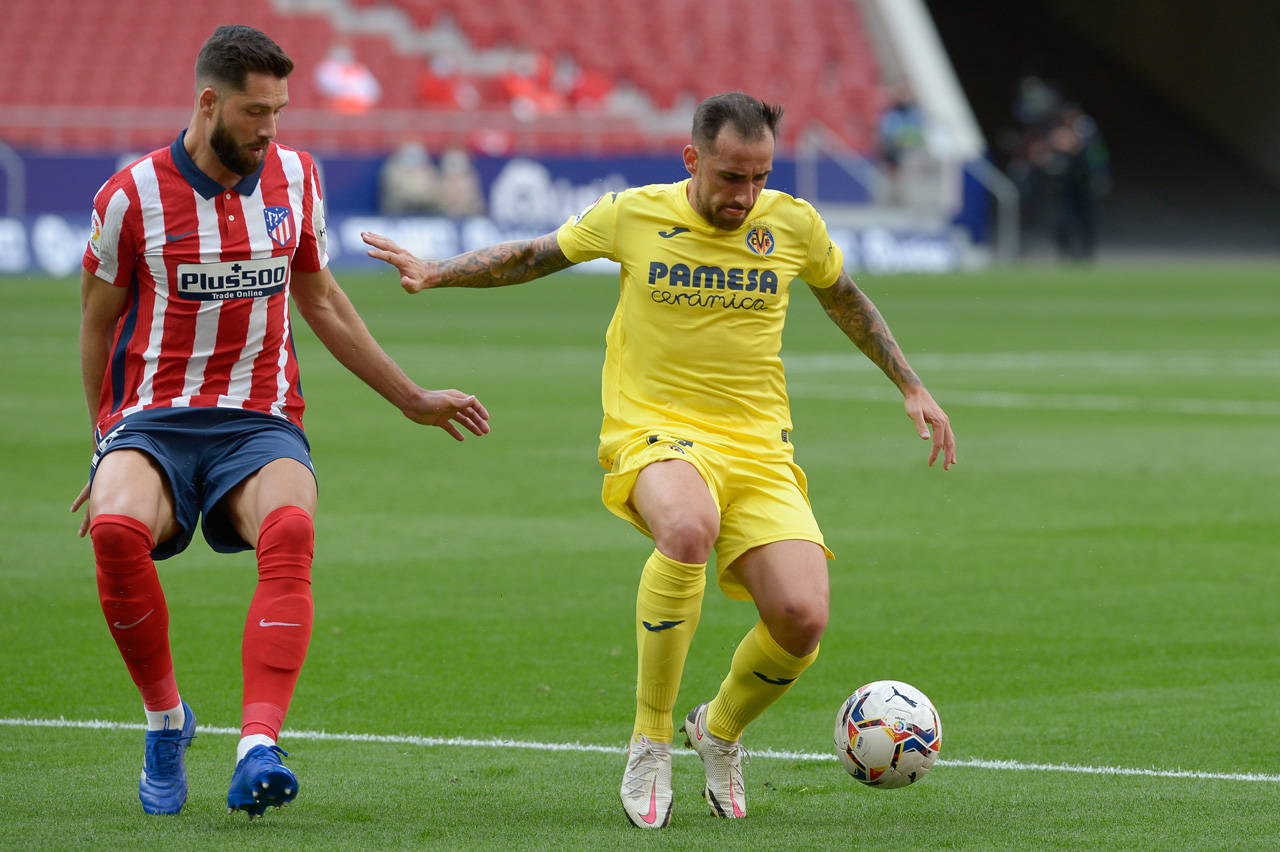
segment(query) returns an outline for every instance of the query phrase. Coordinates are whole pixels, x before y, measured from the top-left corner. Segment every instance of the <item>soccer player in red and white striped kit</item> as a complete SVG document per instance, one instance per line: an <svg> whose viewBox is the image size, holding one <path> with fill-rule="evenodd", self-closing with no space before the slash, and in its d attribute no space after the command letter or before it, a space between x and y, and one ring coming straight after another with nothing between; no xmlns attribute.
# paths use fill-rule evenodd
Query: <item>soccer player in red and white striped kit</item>
<svg viewBox="0 0 1280 852"><path fill-rule="evenodd" d="M324 215L316 167L310 155L274 143L293 62L270 37L248 26L222 26L203 44L195 68L196 103L190 124L170 146L147 155L112 177L97 193L82 274L81 368L96 443L89 480L71 509L89 504L79 534L92 536L101 604L110 630L142 698L148 723L139 793L147 813L178 813L186 801L185 751L195 732L195 715L178 692L168 638L169 617L154 560L175 555L189 544L199 517L205 538L216 552L256 550L259 578L244 630L242 731L227 806L257 816L296 797L299 785L276 744L309 644L313 615L310 581L317 488L302 420L304 406L292 338L289 297L323 344L342 364L417 423L441 427L457 440L489 432L487 411L475 397L455 390L432 391L416 386L377 344L328 269Z"/></svg>

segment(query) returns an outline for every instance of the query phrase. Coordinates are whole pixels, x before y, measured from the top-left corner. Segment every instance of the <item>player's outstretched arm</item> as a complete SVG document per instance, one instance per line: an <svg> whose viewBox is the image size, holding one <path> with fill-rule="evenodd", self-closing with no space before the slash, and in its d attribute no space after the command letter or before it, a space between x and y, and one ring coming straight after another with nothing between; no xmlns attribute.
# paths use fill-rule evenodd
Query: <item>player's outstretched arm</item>
<svg viewBox="0 0 1280 852"><path fill-rule="evenodd" d="M475 397L456 390L428 390L417 386L379 346L330 272L327 267L315 273L293 273L291 292L300 312L321 341L340 363L402 411L406 417L420 424L439 426L460 442L464 437L459 426L476 435L489 433L488 412Z"/></svg>
<svg viewBox="0 0 1280 852"><path fill-rule="evenodd" d="M948 417L935 401L911 368L883 318L872 302L856 285L846 272L842 271L835 284L828 288L811 287L826 313L860 350L889 377L904 395L904 407L922 439L929 440L931 427L933 442L928 462L931 467L940 454L943 459L943 469L947 469L956 462L955 439Z"/></svg>
<svg viewBox="0 0 1280 852"><path fill-rule="evenodd" d="M564 254L554 233L529 240L505 242L443 260L431 261L421 260L386 237L370 232L362 232L362 238L371 247L366 253L371 257L385 261L395 267L401 276L401 286L409 293L440 287L490 288L528 282L574 265Z"/></svg>

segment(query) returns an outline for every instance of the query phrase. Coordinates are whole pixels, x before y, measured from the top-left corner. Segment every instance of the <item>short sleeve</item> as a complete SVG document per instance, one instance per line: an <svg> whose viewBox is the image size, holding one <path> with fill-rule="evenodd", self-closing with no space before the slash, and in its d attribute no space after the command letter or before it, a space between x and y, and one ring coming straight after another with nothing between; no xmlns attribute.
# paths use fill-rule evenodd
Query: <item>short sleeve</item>
<svg viewBox="0 0 1280 852"><path fill-rule="evenodd" d="M84 269L103 280L121 287L126 286L132 281L136 260L136 238L126 225L131 206L131 199L116 179L112 179L100 189L95 198L91 218L90 236L82 262Z"/></svg>
<svg viewBox="0 0 1280 852"><path fill-rule="evenodd" d="M559 228L556 235L559 244L566 257L575 264L602 257L617 261L614 246L619 200L619 192L609 192L599 198Z"/></svg>
<svg viewBox="0 0 1280 852"><path fill-rule="evenodd" d="M843 269L843 255L841 250L831 239L824 220L811 206L806 205L813 226L805 266L801 269L799 277L811 286L821 289L826 289L835 283Z"/></svg>
<svg viewBox="0 0 1280 852"><path fill-rule="evenodd" d="M316 272L327 267L329 260L327 249L327 233L322 194L317 170L312 159L306 158L307 178L304 184L305 197L303 208L301 235L291 268L300 272Z"/></svg>

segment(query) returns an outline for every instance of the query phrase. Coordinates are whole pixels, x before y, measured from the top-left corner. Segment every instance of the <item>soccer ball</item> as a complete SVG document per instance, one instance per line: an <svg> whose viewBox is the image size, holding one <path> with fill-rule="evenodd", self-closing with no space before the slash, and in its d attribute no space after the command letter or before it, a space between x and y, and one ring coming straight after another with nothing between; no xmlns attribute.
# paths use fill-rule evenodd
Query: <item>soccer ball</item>
<svg viewBox="0 0 1280 852"><path fill-rule="evenodd" d="M885 789L904 787L917 782L935 762L941 746L941 729L938 714L930 700L916 688L899 681L885 680L863 685L843 703L835 720L834 739L838 757L845 769L857 780L869 786Z"/></svg>

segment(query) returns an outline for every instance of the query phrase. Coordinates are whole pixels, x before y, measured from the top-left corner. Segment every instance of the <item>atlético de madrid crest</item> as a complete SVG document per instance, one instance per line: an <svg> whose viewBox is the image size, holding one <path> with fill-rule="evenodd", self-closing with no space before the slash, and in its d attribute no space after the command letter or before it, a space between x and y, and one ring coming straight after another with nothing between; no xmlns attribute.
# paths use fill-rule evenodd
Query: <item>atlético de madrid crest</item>
<svg viewBox="0 0 1280 852"><path fill-rule="evenodd" d="M294 239L294 226L292 214L290 208L286 206L272 206L264 209L266 227L273 242L278 246L282 248L288 247Z"/></svg>
<svg viewBox="0 0 1280 852"><path fill-rule="evenodd" d="M771 254L775 247L775 241L772 232L765 223L752 223L746 235L746 243L750 250L759 255L766 256Z"/></svg>

